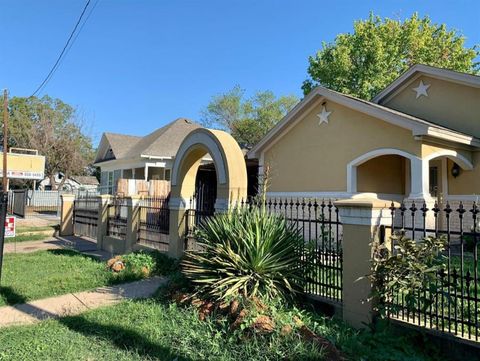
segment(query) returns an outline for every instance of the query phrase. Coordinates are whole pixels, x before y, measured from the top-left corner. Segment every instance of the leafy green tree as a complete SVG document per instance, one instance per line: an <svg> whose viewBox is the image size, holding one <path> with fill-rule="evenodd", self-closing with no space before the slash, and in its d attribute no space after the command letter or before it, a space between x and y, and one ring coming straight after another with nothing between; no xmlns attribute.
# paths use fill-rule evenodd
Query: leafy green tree
<svg viewBox="0 0 480 361"><path fill-rule="evenodd" d="M46 157L45 175L52 179L56 173L60 172L64 174L63 181L71 175L80 175L88 173L90 165L94 156L91 139L86 135L76 110L71 106L58 99L54 99L48 96L40 98L34 97L14 97L9 100L9 113L10 117L8 142L10 147L30 148L38 150L39 154Z"/></svg>
<svg viewBox="0 0 480 361"><path fill-rule="evenodd" d="M315 86L321 85L340 92L353 95L365 99L369 99L383 89L409 67L415 64L424 64L469 73L478 74L480 66L476 59L479 54L477 45L471 48L465 47L465 39L458 31L447 29L446 24L434 24L428 16L421 18L416 13L411 17L402 21L387 18L383 19L371 13L368 19L354 22L354 33L338 34L333 43L322 43L322 49L314 56L310 56L308 71L309 77L303 84L302 88L306 96Z"/></svg>
<svg viewBox="0 0 480 361"><path fill-rule="evenodd" d="M244 90L237 86L227 92L213 97L207 107L202 113L202 124L208 127L229 131L232 135L242 147L250 148L255 144L281 119L288 113L299 100L293 95L277 97L270 91L264 91L258 92L249 98L245 98Z"/></svg>

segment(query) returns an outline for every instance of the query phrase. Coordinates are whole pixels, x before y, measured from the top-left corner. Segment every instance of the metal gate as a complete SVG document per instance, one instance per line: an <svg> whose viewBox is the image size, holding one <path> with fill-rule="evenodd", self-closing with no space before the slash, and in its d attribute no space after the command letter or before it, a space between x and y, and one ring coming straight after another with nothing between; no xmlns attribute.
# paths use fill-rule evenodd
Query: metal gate
<svg viewBox="0 0 480 361"><path fill-rule="evenodd" d="M142 245L154 248L163 251L168 251L169 243L169 222L170 218L169 201L169 197L146 197L140 201L140 217L137 242Z"/></svg>
<svg viewBox="0 0 480 361"><path fill-rule="evenodd" d="M73 214L74 226L74 234L82 236L86 236L93 239L97 239L97 231L99 208L99 201L98 197L82 197L74 200L74 210Z"/></svg>
<svg viewBox="0 0 480 361"><path fill-rule="evenodd" d="M12 200L11 213L19 217L25 218L27 199L27 194L28 190L24 189L22 190L13 190L12 193Z"/></svg>

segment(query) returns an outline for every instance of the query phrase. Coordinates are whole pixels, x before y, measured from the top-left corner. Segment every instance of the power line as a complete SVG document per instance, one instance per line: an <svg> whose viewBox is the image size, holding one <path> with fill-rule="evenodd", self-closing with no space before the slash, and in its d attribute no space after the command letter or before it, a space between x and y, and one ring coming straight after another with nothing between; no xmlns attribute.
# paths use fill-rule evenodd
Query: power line
<svg viewBox="0 0 480 361"><path fill-rule="evenodd" d="M87 0L87 1L84 8L69 37L65 45L62 50L55 63L48 74L43 81L37 88L33 93L31 96L35 96L48 82L51 78L58 67L74 35L91 1L92 0Z"/></svg>

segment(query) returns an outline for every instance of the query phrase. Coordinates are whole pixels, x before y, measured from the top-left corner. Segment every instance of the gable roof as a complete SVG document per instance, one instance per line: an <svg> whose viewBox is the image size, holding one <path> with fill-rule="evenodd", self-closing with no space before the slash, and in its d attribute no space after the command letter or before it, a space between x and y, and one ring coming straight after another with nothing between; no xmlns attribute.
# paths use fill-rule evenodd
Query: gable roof
<svg viewBox="0 0 480 361"><path fill-rule="evenodd" d="M99 183L98 179L94 176L71 176L70 178L78 183L78 184L83 185L99 185Z"/></svg>
<svg viewBox="0 0 480 361"><path fill-rule="evenodd" d="M246 155L250 158L258 158L262 150L279 139L284 131L294 125L304 110L309 108L310 105L315 104L321 100L328 100L400 127L411 130L413 136L430 136L451 141L480 147L480 140L470 135L465 134L401 112L375 103L337 92L321 86L318 86L313 90L300 102L274 127Z"/></svg>
<svg viewBox="0 0 480 361"><path fill-rule="evenodd" d="M104 135L111 148L116 159L123 158L133 146L136 143L142 138L138 136L127 135L114 133L105 132Z"/></svg>
<svg viewBox="0 0 480 361"><path fill-rule="evenodd" d="M202 126L186 118L179 118L163 127L158 129L137 141L128 151L123 158L152 157L174 157L181 143L189 132Z"/></svg>
<svg viewBox="0 0 480 361"><path fill-rule="evenodd" d="M169 158L174 157L183 139L193 130L202 126L186 118L178 118L172 122L143 137L111 133L104 133L99 146L95 163L98 163L109 160L129 159L142 158ZM110 147L113 153L113 158L104 158Z"/></svg>
<svg viewBox="0 0 480 361"><path fill-rule="evenodd" d="M383 102L399 89L404 83L415 77L419 74L423 74L431 77L449 81L473 87L480 88L480 76L459 72L447 69L440 68L421 64L418 64L411 67L401 75L388 86L373 98L372 97L372 102L380 104Z"/></svg>

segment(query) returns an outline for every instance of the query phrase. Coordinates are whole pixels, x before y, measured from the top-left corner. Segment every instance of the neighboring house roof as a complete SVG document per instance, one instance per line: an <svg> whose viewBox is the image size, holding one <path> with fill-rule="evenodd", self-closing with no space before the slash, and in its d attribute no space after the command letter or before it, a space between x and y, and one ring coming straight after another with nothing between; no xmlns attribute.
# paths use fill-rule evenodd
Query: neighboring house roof
<svg viewBox="0 0 480 361"><path fill-rule="evenodd" d="M321 100L330 100L336 103L387 122L400 127L411 130L414 136L430 136L469 145L480 146L480 140L470 135L455 131L433 123L392 109L375 103L337 92L321 86L319 86L314 89L300 102L258 143L247 154L249 158L258 158L262 149L276 141L280 138L284 131L292 126L299 117L298 117L305 109Z"/></svg>
<svg viewBox="0 0 480 361"><path fill-rule="evenodd" d="M178 118L172 122L143 137L125 135L110 133L104 133L99 146L95 163L116 159L157 158L169 158L174 157L183 139L193 130L202 126L186 118ZM108 151L107 142L110 146L113 154L110 158L108 155Z"/></svg>
<svg viewBox="0 0 480 361"><path fill-rule="evenodd" d="M175 156L180 145L188 133L202 126L186 118L179 118L174 121L142 138L132 147L131 147L123 158L152 157L162 157L166 158Z"/></svg>
<svg viewBox="0 0 480 361"><path fill-rule="evenodd" d="M423 74L431 77L474 87L480 88L480 76L459 72L447 69L439 68L421 64L412 66L372 99L372 102L381 104L400 88L401 88L403 84L419 74Z"/></svg>
<svg viewBox="0 0 480 361"><path fill-rule="evenodd" d="M134 144L138 142L142 138L138 136L126 135L122 134L110 133L106 132L104 135L110 146L113 152L114 157L117 159L123 158L128 151L132 148Z"/></svg>
<svg viewBox="0 0 480 361"><path fill-rule="evenodd" d="M70 178L81 185L99 185L99 183L98 179L94 176L72 176Z"/></svg>

